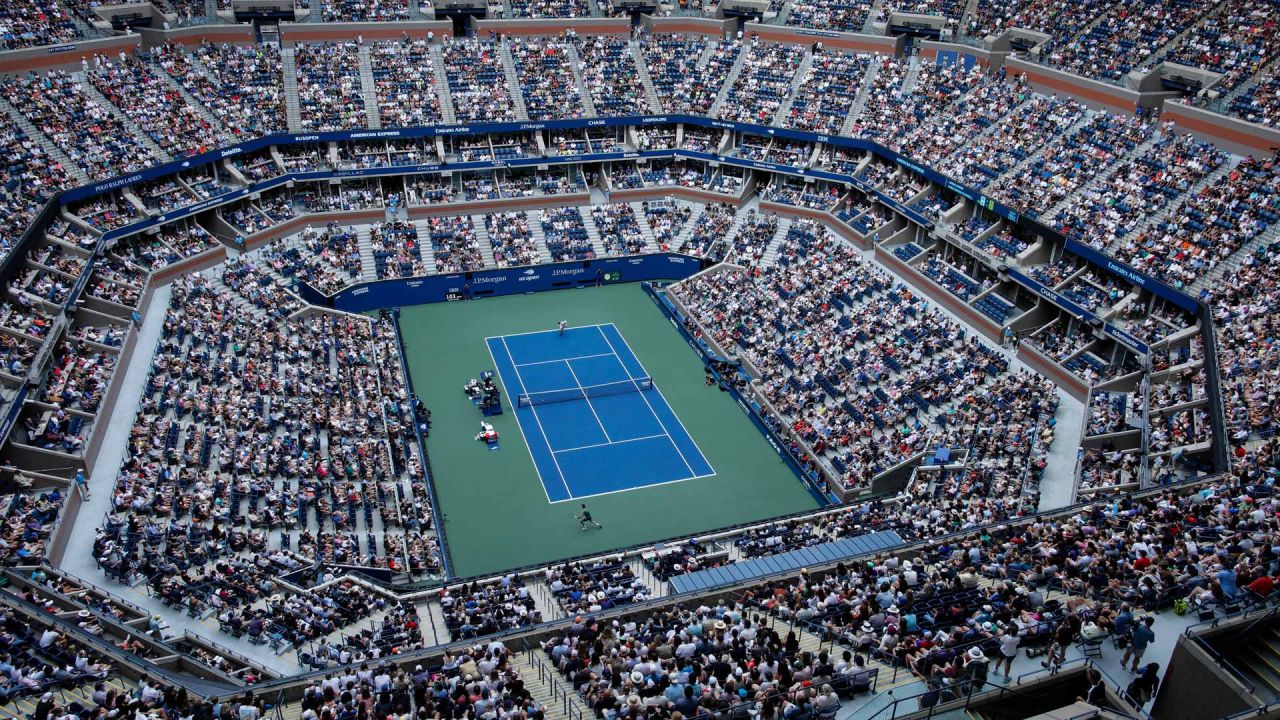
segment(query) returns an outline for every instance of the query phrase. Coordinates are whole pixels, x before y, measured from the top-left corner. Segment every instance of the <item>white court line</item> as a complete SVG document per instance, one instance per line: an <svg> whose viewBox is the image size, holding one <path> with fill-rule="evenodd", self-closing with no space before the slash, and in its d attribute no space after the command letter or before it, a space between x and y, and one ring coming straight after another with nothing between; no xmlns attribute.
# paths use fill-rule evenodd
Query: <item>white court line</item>
<svg viewBox="0 0 1280 720"><path fill-rule="evenodd" d="M691 476L696 475L688 461L674 440L670 435L670 433L661 419L653 408L647 397L636 381L631 375L630 370L626 368L626 364L622 360L619 354L619 362L635 386L637 391L640 395L656 421L658 421L669 441L688 470ZM617 355L616 349L613 347L611 342L601 327L596 326L601 335L615 355ZM638 356L635 361L639 364ZM641 365L642 373L644 367ZM618 334L621 338L621 333ZM629 345L628 350L630 351Z"/></svg>
<svg viewBox="0 0 1280 720"><path fill-rule="evenodd" d="M536 406L531 404L530 408L543 440L544 445L551 454L562 483L570 499L574 496L568 485L562 470L559 465L555 454L551 449L548 436L542 426L536 410ZM522 390L527 390L518 368L514 363L514 357L511 353L504 337L502 340L503 346L506 351L515 371L517 380L520 384ZM526 444L530 449L530 454L531 458L534 462L535 470L537 470L537 464L532 455L531 447L528 443L527 437L525 437ZM523 436L523 427L520 428ZM517 414L517 422L519 422L519 418ZM495 370L497 366L495 359ZM540 471L538 476L542 477ZM548 500L550 501L548 493Z"/></svg>
<svg viewBox="0 0 1280 720"><path fill-rule="evenodd" d="M582 393L583 398L594 416L607 442L611 444L612 441L601 419L596 412L592 403L585 390L585 388L581 383L569 362L566 359L564 362L574 380L577 387ZM532 408L533 404L531 401L530 405Z"/></svg>
<svg viewBox="0 0 1280 720"><path fill-rule="evenodd" d="M563 501L553 501L551 500L540 470L532 452L532 445L529 440L522 423L519 418L518 414L516 414L516 420L518 429L519 429L531 461L540 480L540 484L544 489L544 494L549 504ZM497 366L496 359L493 354L493 350L486 339L485 344L495 368L497 371ZM569 500L573 499L571 491L569 495ZM544 440L544 444L550 449L550 446ZM501 373L498 373L500 381L502 381ZM513 413L515 413L516 408L512 407ZM505 382L503 387L508 390L511 388L505 388ZM507 396L510 397L509 391Z"/></svg>
<svg viewBox="0 0 1280 720"><path fill-rule="evenodd" d="M552 329L537 331L531 331L519 333L510 333L500 336L492 336L484 338L486 340L492 340L504 339L508 337L514 337L544 334L559 333L558 327ZM578 330L585 330L602 327L599 323L594 325L572 326L566 327L566 333ZM514 365L514 355L511 359Z"/></svg>
<svg viewBox="0 0 1280 720"><path fill-rule="evenodd" d="M701 450L696 441L684 425L678 414L666 399L655 381L652 386L664 403L669 409L687 438L694 443L695 448L700 456L711 472L707 475L697 476L695 477L707 477L716 475L714 468ZM643 365L639 358L630 347L624 335L617 328L614 323L608 323L608 326L612 326L618 335L626 348L640 368L644 376L651 377ZM607 336L605 336L606 343L609 344L610 348L614 349ZM597 325L598 329L604 327L603 325ZM602 329L600 334L604 335ZM677 453L679 451L677 446ZM664 425L664 430L666 429Z"/></svg>
<svg viewBox="0 0 1280 720"><path fill-rule="evenodd" d="M521 363L512 363L517 367L524 367L534 365L538 365L551 364L561 362L567 362L575 360L581 360L602 357L616 357L616 353L598 353L551 360L536 361Z"/></svg>
<svg viewBox="0 0 1280 720"><path fill-rule="evenodd" d="M668 436L664 434L651 435L610 442L594 444L552 451L554 453L560 453L576 451L593 448L609 446L665 437Z"/></svg>
<svg viewBox="0 0 1280 720"><path fill-rule="evenodd" d="M598 493L589 494L571 497L564 500L554 501L548 501L552 504L555 504L616 494L648 489L665 485L676 484L693 480L716 476L715 472L705 475L697 475L689 477L670 480L656 483L652 483Z"/></svg>

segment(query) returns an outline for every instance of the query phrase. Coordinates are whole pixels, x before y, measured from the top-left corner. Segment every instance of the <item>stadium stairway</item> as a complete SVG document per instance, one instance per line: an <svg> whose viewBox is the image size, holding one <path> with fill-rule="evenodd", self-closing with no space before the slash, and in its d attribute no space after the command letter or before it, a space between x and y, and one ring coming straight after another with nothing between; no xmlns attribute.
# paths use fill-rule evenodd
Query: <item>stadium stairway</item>
<svg viewBox="0 0 1280 720"><path fill-rule="evenodd" d="M553 261L552 255L547 247L545 234L542 227L540 218L541 212L534 212L530 217L529 225L532 237L537 249L538 255L538 262L541 264L549 263Z"/></svg>
<svg viewBox="0 0 1280 720"><path fill-rule="evenodd" d="M1095 115L1092 111L1086 110L1076 122L1060 133L1055 135L1041 143L1023 159L1011 166L994 181L988 187L993 188L998 184L998 180L1005 177L1016 178L1024 167L1038 159L1049 148L1055 146L1061 139L1070 137L1088 124Z"/></svg>
<svg viewBox="0 0 1280 720"><path fill-rule="evenodd" d="M605 246L599 230L593 221L590 215L590 208L580 208L580 212L583 216L585 229L587 233L595 257L606 257Z"/></svg>
<svg viewBox="0 0 1280 720"><path fill-rule="evenodd" d="M805 51L800 64L793 76L787 95L780 104L774 119L774 125L780 127L786 126L785 120L796 96L803 85L813 81L809 76L813 61L813 52L811 48Z"/></svg>
<svg viewBox="0 0 1280 720"><path fill-rule="evenodd" d="M723 37L719 39L708 43L703 52L695 64L696 68L700 74L705 74L709 63L717 48L720 43L727 42Z"/></svg>
<svg viewBox="0 0 1280 720"><path fill-rule="evenodd" d="M73 76L81 82L80 86L87 99L99 104L115 117L123 126L129 128L133 135L137 137L141 143L153 151L157 157L166 162L172 160L172 156L156 143L152 139L146 132L97 90L82 73L77 73Z"/></svg>
<svg viewBox="0 0 1280 720"><path fill-rule="evenodd" d="M217 13L218 9L218 0L204 0L205 16L212 19L216 19L218 17Z"/></svg>
<svg viewBox="0 0 1280 720"><path fill-rule="evenodd" d="M918 680L907 667L899 668L895 679L893 667L878 660L867 657L867 667L878 671L875 687L877 694L913 683ZM825 650L837 660L845 649L854 650L840 644L823 640L819 635L795 626L800 651L812 652L815 656ZM771 617L776 631L784 637L791 628L786 622Z"/></svg>
<svg viewBox="0 0 1280 720"><path fill-rule="evenodd" d="M425 275L433 275L438 274L433 258L432 251L433 244L431 240L431 229L428 220L424 219L414 220L414 226L417 231L423 257L423 269Z"/></svg>
<svg viewBox="0 0 1280 720"><path fill-rule="evenodd" d="M1189 287L1193 295L1197 296L1206 289L1211 287L1224 277L1238 270L1248 258L1252 256L1260 250L1280 240L1280 223L1272 223L1265 231L1257 236L1219 263L1209 272L1205 274Z"/></svg>
<svg viewBox="0 0 1280 720"><path fill-rule="evenodd" d="M382 127L375 83L372 72L372 64L369 46L361 42L358 49L359 71L362 89L362 95L365 105L368 128L378 129Z"/></svg>
<svg viewBox="0 0 1280 720"><path fill-rule="evenodd" d="M706 213L706 206L700 205L693 205L689 219L673 239L671 246L674 249L680 249L691 240L692 235L695 228ZM680 205L686 205L684 202Z"/></svg>
<svg viewBox="0 0 1280 720"><path fill-rule="evenodd" d="M629 205L636 216L641 233L650 252L656 251L658 246L655 234L651 226L649 217L644 213L642 203L638 202L631 202Z"/></svg>
<svg viewBox="0 0 1280 720"><path fill-rule="evenodd" d="M921 65L920 56L916 55L910 58L910 66L908 71L904 77L901 85L900 94L905 95L913 91L918 81Z"/></svg>
<svg viewBox="0 0 1280 720"><path fill-rule="evenodd" d="M485 268L493 268L497 267L491 238L485 225L485 215L471 215L470 219L474 226L476 235L476 241L483 259Z"/></svg>
<svg viewBox="0 0 1280 720"><path fill-rule="evenodd" d="M193 107L203 120L209 124L211 128L230 136L231 134L219 119L204 105L188 92L186 88L168 73L156 66L152 71L178 93L189 106ZM197 64L193 57L191 61L194 72L207 77L203 64Z"/></svg>
<svg viewBox="0 0 1280 720"><path fill-rule="evenodd" d="M371 237L371 226L361 224L356 228L361 264L361 281L371 281L377 279L377 272Z"/></svg>
<svg viewBox="0 0 1280 720"><path fill-rule="evenodd" d="M295 50L291 47L283 47L281 51L281 60L283 75L283 85L285 97L287 125L290 132L301 132L302 126L297 81L297 74L295 56ZM314 12L320 12L319 8L315 8Z"/></svg>
<svg viewBox="0 0 1280 720"><path fill-rule="evenodd" d="M456 124L456 111L451 96L448 84L447 73L439 44L431 44L429 51L433 67L437 94L440 103L444 124Z"/></svg>
<svg viewBox="0 0 1280 720"><path fill-rule="evenodd" d="M711 117L718 117L731 88L740 74L747 54L740 42L738 45L738 51L733 64L723 82L719 92L708 114Z"/></svg>
<svg viewBox="0 0 1280 720"><path fill-rule="evenodd" d="M761 259L761 267L771 267L775 265L782 245L792 224L792 219L785 217L779 217L777 229L773 237L769 242L765 249Z"/></svg>
<svg viewBox="0 0 1280 720"><path fill-rule="evenodd" d="M656 114L662 114L662 106L653 84L652 79L639 44L639 40L633 39L628 43L629 51L637 69L637 74L642 84L651 113Z"/></svg>
<svg viewBox="0 0 1280 720"><path fill-rule="evenodd" d="M598 115L589 89L583 78L581 71L581 60L576 43L566 43L567 54L584 110L584 114L588 117L594 117ZM593 8L596 3L592 3Z"/></svg>
<svg viewBox="0 0 1280 720"><path fill-rule="evenodd" d="M508 40L504 36L500 41L500 54L516 119L525 121L529 119L524 101L520 83L515 67ZM510 17L510 7L507 11L507 17Z"/></svg>
<svg viewBox="0 0 1280 720"><path fill-rule="evenodd" d="M1153 147L1162 136L1159 131L1155 131L1148 139L1125 154L1117 156L1110 165L1103 169L1101 173L1097 174L1091 182L1082 182L1080 186L1047 211L1040 213L1040 217L1052 219L1057 213L1070 206L1086 188L1100 187L1127 162L1141 157Z"/></svg>
<svg viewBox="0 0 1280 720"><path fill-rule="evenodd" d="M527 652L513 650L510 660L513 667L517 669L526 688L536 701L543 706L545 720L568 720L571 716L567 709L566 704L575 708L574 716L582 718L593 717L594 713L583 701L565 678L549 663L549 658L537 660L543 664L541 673L532 656L533 653L542 653L539 647Z"/></svg>
<svg viewBox="0 0 1280 720"><path fill-rule="evenodd" d="M61 165L68 174L81 184L88 184L92 181L79 165L71 160L68 156L43 133L38 130L28 119L5 100L0 97L0 107L17 125L25 135L38 143L50 159Z"/></svg>
<svg viewBox="0 0 1280 720"><path fill-rule="evenodd" d="M1225 162L1215 170L1204 177L1179 196L1167 202L1157 212L1147 215L1137 224L1133 230L1116 240L1105 252L1114 254L1128 239L1138 237L1159 223L1164 221L1188 199L1196 197L1204 188L1215 184L1235 168L1241 159L1236 156L1228 156Z"/></svg>
<svg viewBox="0 0 1280 720"><path fill-rule="evenodd" d="M1233 644L1228 658L1232 664L1254 687L1254 693L1267 702L1274 702L1280 699L1280 629L1273 624L1269 627L1259 628Z"/></svg>
<svg viewBox="0 0 1280 720"><path fill-rule="evenodd" d="M852 136L853 128L857 120L861 115L872 88L880 70L881 65L873 62L862 80L857 94L841 127L840 134L846 136Z"/></svg>

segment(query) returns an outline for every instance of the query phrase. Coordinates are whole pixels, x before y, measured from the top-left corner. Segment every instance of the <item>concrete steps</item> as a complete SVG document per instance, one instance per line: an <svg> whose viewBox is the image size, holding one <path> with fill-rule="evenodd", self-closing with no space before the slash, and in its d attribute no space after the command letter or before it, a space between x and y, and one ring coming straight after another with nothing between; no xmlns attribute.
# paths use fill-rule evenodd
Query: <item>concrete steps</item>
<svg viewBox="0 0 1280 720"><path fill-rule="evenodd" d="M157 157L166 162L172 160L172 156L162 148L140 127L119 108L114 105L85 78L82 82L80 87L87 98L99 104L106 109L138 138L141 143L149 148Z"/></svg>
<svg viewBox="0 0 1280 720"><path fill-rule="evenodd" d="M642 52L638 40L633 39L628 43L629 51L637 69L637 74L645 91L645 95L652 113L657 114L662 114L662 107Z"/></svg>
<svg viewBox="0 0 1280 720"><path fill-rule="evenodd" d="M422 256L423 274L428 275L433 275L438 274L435 263L434 248L431 238L431 229L428 221L423 219L413 221L418 234L418 240Z"/></svg>
<svg viewBox="0 0 1280 720"><path fill-rule="evenodd" d="M566 46L568 59L574 76L574 80L578 90L585 115L589 117L594 117L598 114L588 87L583 78L581 71L581 59L575 43L569 42ZM596 3L592 3L593 8Z"/></svg>
<svg viewBox="0 0 1280 720"><path fill-rule="evenodd" d="M512 55L509 43L505 37L500 40L500 54L517 120L525 121L529 119L523 97L521 86Z"/></svg>
<svg viewBox="0 0 1280 720"><path fill-rule="evenodd" d="M771 267L775 265L783 243L792 224L792 219L784 217L779 217L778 225L774 235L767 246L761 258L761 267Z"/></svg>
<svg viewBox="0 0 1280 720"><path fill-rule="evenodd" d="M784 120L789 112L795 98L801 87L810 79L809 74L813 61L813 53L811 49L806 49L800 64L792 79L787 96L780 105L774 119L774 125L781 127L785 125Z"/></svg>
<svg viewBox="0 0 1280 720"><path fill-rule="evenodd" d="M429 49L434 71L435 84L440 103L444 124L456 124L456 113L449 88L446 70L441 49L438 44L432 44ZM411 7L415 7L415 3L410 2Z"/></svg>
<svg viewBox="0 0 1280 720"><path fill-rule="evenodd" d="M470 216L472 222L475 228L477 243L486 268L495 268L497 265L492 246L492 240L489 235L485 223L485 216L480 214L475 214Z"/></svg>
<svg viewBox="0 0 1280 720"><path fill-rule="evenodd" d="M549 263L553 261L552 255L546 245L546 238L541 223L536 214L531 214L529 225L532 237L538 252L538 264Z"/></svg>
<svg viewBox="0 0 1280 720"><path fill-rule="evenodd" d="M748 53L748 49L740 44L737 55L731 68L724 80L716 99L711 108L709 115L713 117L718 117L731 88L741 73L744 63L744 59Z"/></svg>
<svg viewBox="0 0 1280 720"><path fill-rule="evenodd" d="M381 129L382 125L374 80L372 72L372 62L369 47L363 43L358 46L359 71L368 127L374 129Z"/></svg>
<svg viewBox="0 0 1280 720"><path fill-rule="evenodd" d="M281 51L281 60L283 76L283 86L285 98L287 126L290 132L302 132L302 126L297 81L297 73L294 48L285 46ZM318 12L317 8L313 8L313 12Z"/></svg>
<svg viewBox="0 0 1280 720"><path fill-rule="evenodd" d="M1256 253L1258 249L1265 247L1280 239L1280 223L1273 223L1265 232L1259 235L1226 258L1211 270L1193 283L1190 288L1191 294L1197 295L1204 290L1213 286L1219 281L1233 273L1243 265L1246 259Z"/></svg>
<svg viewBox="0 0 1280 720"><path fill-rule="evenodd" d="M1088 179L1054 206L1040 215L1041 218L1051 219L1059 212L1071 206L1080 194L1088 188L1108 179L1114 174L1120 165L1127 160L1141 157L1152 148L1162 136L1157 130L1145 141L1126 154L1118 156L1100 173Z"/></svg>
<svg viewBox="0 0 1280 720"><path fill-rule="evenodd" d="M583 218L583 222L594 253L596 257L602 257L606 256L605 246L600 232L595 223L590 215L590 208L579 208Z"/></svg>
<svg viewBox="0 0 1280 720"><path fill-rule="evenodd" d="M1155 213L1148 216L1138 223L1132 231L1117 239L1111 246L1106 251L1113 254L1126 239L1138 236L1152 227L1167 219L1170 214L1179 207L1183 198L1193 198L1204 188L1216 183L1234 169L1240 160L1233 156L1228 156L1227 160L1218 168L1204 177L1185 192L1178 197L1168 201Z"/></svg>
<svg viewBox="0 0 1280 720"><path fill-rule="evenodd" d="M655 233L649 222L649 218L644 214L642 203L638 202L628 203L637 219L637 223L645 240L646 247L649 251L653 251L657 250L658 246Z"/></svg>
<svg viewBox="0 0 1280 720"><path fill-rule="evenodd" d="M371 281L377 279L377 272L371 238L371 227L367 225L358 225L356 229L361 260L361 281Z"/></svg>
<svg viewBox="0 0 1280 720"><path fill-rule="evenodd" d="M921 64L919 56L912 56L910 60L910 65L907 73L904 77L901 87L901 94L905 95L913 91L918 82L921 69Z"/></svg>
<svg viewBox="0 0 1280 720"><path fill-rule="evenodd" d="M864 76L860 85L859 90L841 127L840 134L844 136L851 136L856 122L865 107L870 91L880 71L880 65L873 62Z"/></svg>
<svg viewBox="0 0 1280 720"><path fill-rule="evenodd" d="M75 179L80 184L87 184L92 181L79 165L70 159L52 140L38 129L21 113L4 99L0 97L0 107L17 125L25 135L38 143L50 159L61 165L71 178Z"/></svg>
<svg viewBox="0 0 1280 720"><path fill-rule="evenodd" d="M175 90L180 94L188 105L194 108L199 115L213 128L224 135L231 136L230 132L210 109L205 106L192 95L187 90L183 85L157 65L153 70L157 76L162 78ZM203 73L203 68L197 67L196 70Z"/></svg>

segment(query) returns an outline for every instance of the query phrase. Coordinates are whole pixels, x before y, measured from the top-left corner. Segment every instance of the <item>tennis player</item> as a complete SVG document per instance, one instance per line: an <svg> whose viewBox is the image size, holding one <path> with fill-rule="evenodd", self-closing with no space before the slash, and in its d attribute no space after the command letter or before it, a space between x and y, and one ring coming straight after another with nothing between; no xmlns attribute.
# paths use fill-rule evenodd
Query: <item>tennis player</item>
<svg viewBox="0 0 1280 720"><path fill-rule="evenodd" d="M592 526L597 529L602 529L603 525L595 521L594 521L586 505L582 503L580 512L576 517L580 524L580 530L585 530Z"/></svg>
<svg viewBox="0 0 1280 720"><path fill-rule="evenodd" d="M560 320L558 324L559 334L562 335L564 334L568 323L564 320Z"/></svg>

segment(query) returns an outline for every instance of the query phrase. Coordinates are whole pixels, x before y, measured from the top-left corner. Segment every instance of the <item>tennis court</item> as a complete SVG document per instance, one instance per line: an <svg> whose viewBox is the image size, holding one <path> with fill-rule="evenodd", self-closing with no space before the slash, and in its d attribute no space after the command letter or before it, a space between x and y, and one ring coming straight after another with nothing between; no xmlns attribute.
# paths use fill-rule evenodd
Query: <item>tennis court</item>
<svg viewBox="0 0 1280 720"><path fill-rule="evenodd" d="M714 471L615 325L605 324L485 338L508 401L515 405L514 411L548 501L554 503L712 476Z"/></svg>

